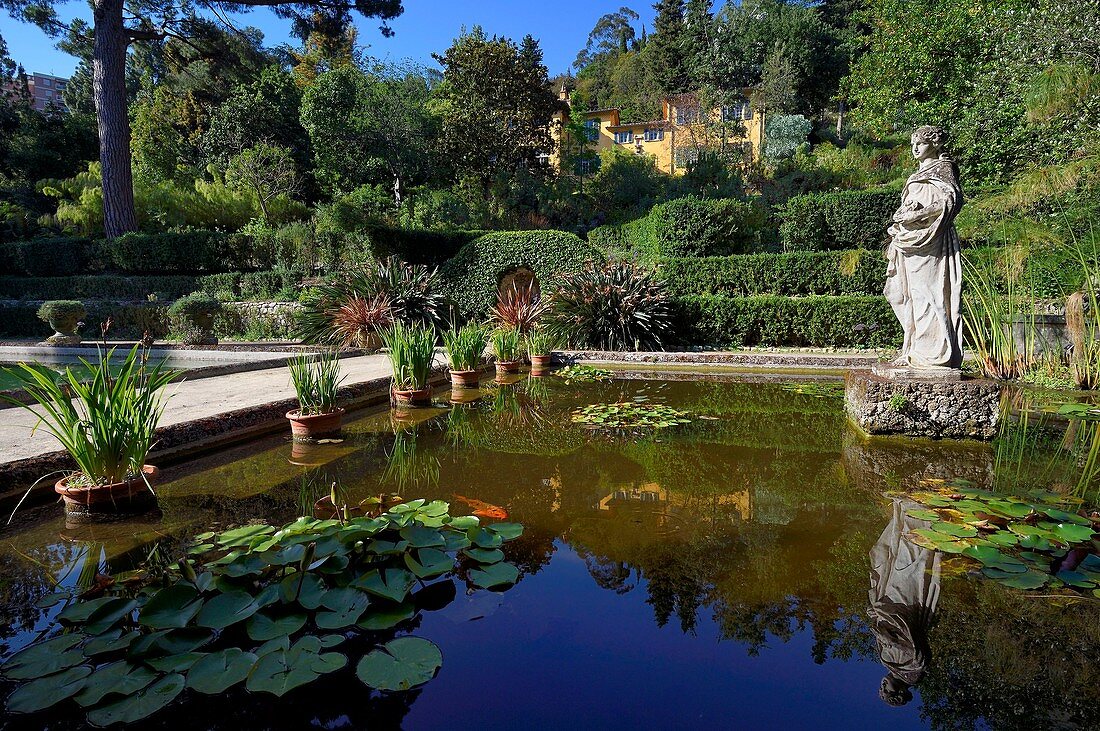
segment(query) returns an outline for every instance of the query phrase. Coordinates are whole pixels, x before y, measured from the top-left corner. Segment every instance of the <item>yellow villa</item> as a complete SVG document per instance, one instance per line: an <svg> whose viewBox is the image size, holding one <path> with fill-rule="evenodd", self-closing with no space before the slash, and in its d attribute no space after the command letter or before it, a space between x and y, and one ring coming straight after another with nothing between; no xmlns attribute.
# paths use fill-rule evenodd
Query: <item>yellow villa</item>
<svg viewBox="0 0 1100 731"><path fill-rule="evenodd" d="M591 144L588 149L597 154L617 147L637 154L653 156L658 169L671 175L683 174L703 151L721 144L722 140L714 138L714 125L705 125L698 94L683 94L662 100L662 119L638 122L622 122L620 109L613 108L584 111L586 133ZM735 104L713 110L711 114L725 122L740 122L740 133L726 138L725 145L739 147L748 163L758 159L763 142L764 113L755 111L749 104L747 90L745 96ZM555 114L552 133L555 141L555 150L548 162L560 170L562 137L567 108ZM577 173L592 173L599 164L599 159L581 160ZM568 90L563 85L559 97L568 105Z"/></svg>

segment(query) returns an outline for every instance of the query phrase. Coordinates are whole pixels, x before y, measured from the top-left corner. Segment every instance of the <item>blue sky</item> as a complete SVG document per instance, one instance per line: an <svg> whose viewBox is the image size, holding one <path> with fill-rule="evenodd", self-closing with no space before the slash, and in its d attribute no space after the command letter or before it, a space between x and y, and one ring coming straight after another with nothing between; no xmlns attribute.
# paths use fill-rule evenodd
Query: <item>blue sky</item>
<svg viewBox="0 0 1100 731"><path fill-rule="evenodd" d="M622 6L624 0L564 0L542 5L510 0L405 0L405 13L391 24L396 33L393 38L384 38L377 30L378 22L368 19L357 18L361 43L369 46L370 55L396 60L410 58L419 63L435 65L430 53L444 51L463 26L482 25L487 33L507 36L517 40L529 32L540 40L551 75L567 70L599 17ZM0 12L0 33L6 41L11 56L29 70L66 76L75 68L76 59L56 49L52 40L34 26L16 21ZM241 25L251 25L262 29L267 45L275 45L288 40L289 23L276 18L267 10L261 9L240 18ZM629 4L651 29L654 12L649 0ZM88 18L87 6L78 0L58 7L64 17L70 18L78 13Z"/></svg>

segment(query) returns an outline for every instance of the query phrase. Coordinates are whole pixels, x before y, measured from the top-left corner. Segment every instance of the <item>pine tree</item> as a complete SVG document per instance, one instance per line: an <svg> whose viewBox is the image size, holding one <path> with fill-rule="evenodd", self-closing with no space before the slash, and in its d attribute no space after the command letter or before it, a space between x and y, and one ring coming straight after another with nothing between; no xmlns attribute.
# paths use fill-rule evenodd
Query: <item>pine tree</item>
<svg viewBox="0 0 1100 731"><path fill-rule="evenodd" d="M649 72L656 82L662 93L668 95L682 93L690 90L691 82L689 65L685 47L684 8L684 0L659 0L654 6L657 12L654 24L654 30L648 41L647 48Z"/></svg>
<svg viewBox="0 0 1100 731"><path fill-rule="evenodd" d="M684 17L684 26L683 30L684 48L690 78L694 88L714 85L713 72L715 65L713 56L715 47L714 40L715 23L712 13L712 0L688 0Z"/></svg>

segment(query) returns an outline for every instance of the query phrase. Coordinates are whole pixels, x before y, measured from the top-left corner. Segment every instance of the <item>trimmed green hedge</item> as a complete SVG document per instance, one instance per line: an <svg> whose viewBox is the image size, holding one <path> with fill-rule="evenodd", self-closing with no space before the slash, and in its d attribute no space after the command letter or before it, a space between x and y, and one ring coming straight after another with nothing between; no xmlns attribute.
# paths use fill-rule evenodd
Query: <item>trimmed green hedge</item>
<svg viewBox="0 0 1100 731"><path fill-rule="evenodd" d="M169 333L171 324L167 305L162 303L120 303L99 301L86 303L87 314L84 319L85 325L80 334L86 340L98 340L100 324L110 317L112 321L109 338L137 339L149 331L155 338L164 339ZM244 305L228 304L215 318L215 331L219 337L258 339L292 339L293 318L290 314L269 315ZM44 338L51 334L50 328L38 319L36 313L41 303L0 303L0 337L23 338Z"/></svg>
<svg viewBox="0 0 1100 731"><path fill-rule="evenodd" d="M529 268L536 274L543 289L556 278L565 274L579 272L588 261L604 259L599 251L572 233L540 230L491 233L480 237L463 247L454 258L447 262L440 270L445 293L465 316L478 317L484 315L496 302L500 283L504 276L521 268Z"/></svg>
<svg viewBox="0 0 1100 731"><path fill-rule="evenodd" d="M290 297L297 300L297 290L303 277L303 273L282 269L254 272L232 272L203 275L86 275L55 277L0 277L0 299L35 300L70 298L85 300L147 300L152 295L157 301L172 300L195 291L203 291L222 299L267 301Z"/></svg>
<svg viewBox="0 0 1100 731"><path fill-rule="evenodd" d="M900 205L900 189L892 186L887 188L810 193L792 197L777 211L782 221L779 229L780 241L784 251L817 251L865 248L872 249L881 247L886 242L886 230L894 213Z"/></svg>
<svg viewBox="0 0 1100 731"><path fill-rule="evenodd" d="M39 277L75 274L96 269L98 265L98 252L96 243L86 237L41 239L0 244L0 275L17 275Z"/></svg>
<svg viewBox="0 0 1100 731"><path fill-rule="evenodd" d="M839 297L821 296L797 297L762 296L750 297L696 296L676 298L678 331L685 343L724 346L794 346L851 348L856 347L892 348L900 345L902 336L900 327L885 298L860 296Z"/></svg>
<svg viewBox="0 0 1100 731"><path fill-rule="evenodd" d="M263 268L270 266L270 262L255 260L251 252L251 239L246 235L200 230L186 232L150 234L130 233L105 242L103 246L112 267L122 272L145 274L161 274L206 272L210 273Z"/></svg>
<svg viewBox="0 0 1100 731"><path fill-rule="evenodd" d="M801 252L782 254L758 254L721 257L665 259L659 262L660 272L673 296L713 295L742 296L769 294L790 296L809 295L880 295L884 288L886 265L885 258L881 253L863 250L841 252Z"/></svg>
<svg viewBox="0 0 1100 731"><path fill-rule="evenodd" d="M597 227L588 233L589 242L606 253L619 255L632 254L645 261L651 261L664 257L723 256L745 252L757 246L767 223L766 209L758 200L718 199L704 199L686 197L655 205L647 216L622 224Z"/></svg>

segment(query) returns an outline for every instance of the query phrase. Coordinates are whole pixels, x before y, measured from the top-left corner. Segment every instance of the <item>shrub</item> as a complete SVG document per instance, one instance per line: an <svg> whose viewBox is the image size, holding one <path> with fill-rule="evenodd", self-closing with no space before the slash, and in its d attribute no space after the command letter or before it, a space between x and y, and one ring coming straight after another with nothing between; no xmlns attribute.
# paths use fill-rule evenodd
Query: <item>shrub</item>
<svg viewBox="0 0 1100 731"><path fill-rule="evenodd" d="M581 271L588 262L603 260L602 253L572 233L552 231L521 231L492 233L482 236L463 247L454 258L441 267L440 271L445 292L465 315L476 317L484 315L497 300L500 284L504 276L525 267L534 272L543 291L564 276Z"/></svg>
<svg viewBox="0 0 1100 731"><path fill-rule="evenodd" d="M605 350L651 349L660 346L670 331L672 318L671 300L664 285L653 275L628 262L618 261L603 265L594 264L578 273L567 276L551 298L551 307L544 319L546 326L572 345Z"/></svg>
<svg viewBox="0 0 1100 731"><path fill-rule="evenodd" d="M661 274L673 296L711 295L744 296L771 294L790 296L809 295L880 295L885 282L886 261L883 255L877 251L853 250L842 252L797 252L781 254L758 254L721 257L663 259L659 262Z"/></svg>
<svg viewBox="0 0 1100 731"><path fill-rule="evenodd" d="M79 237L65 238L41 239L0 244L0 273L23 275L37 277L70 275L82 273L97 265L96 258L97 247L90 239Z"/></svg>
<svg viewBox="0 0 1100 731"><path fill-rule="evenodd" d="M48 323L52 320L60 321L71 318L80 319L84 317L87 313L85 306L82 302L74 300L54 300L43 303L37 310L37 317L44 322Z"/></svg>
<svg viewBox="0 0 1100 731"><path fill-rule="evenodd" d="M766 296L747 297L698 296L676 298L677 332L682 342L726 346L754 346L866 347L885 348L897 347L901 341L901 329L887 301L883 297L831 296L791 297Z"/></svg>
<svg viewBox="0 0 1100 731"><path fill-rule="evenodd" d="M881 247L885 242L890 219L900 203L900 191L895 187L811 193L790 198L778 211L782 222L780 229L780 240L785 251L814 251Z"/></svg>
<svg viewBox="0 0 1100 731"><path fill-rule="evenodd" d="M270 262L256 262L251 255L248 236L211 231L195 230L186 232L153 234L129 233L109 241L104 245L113 267L125 272L156 274L187 272L221 272L245 269L262 268Z"/></svg>
<svg viewBox="0 0 1100 731"><path fill-rule="evenodd" d="M204 292L194 292L178 299L169 307L168 312L170 316L189 316L214 315L221 311L222 305L217 299Z"/></svg>

